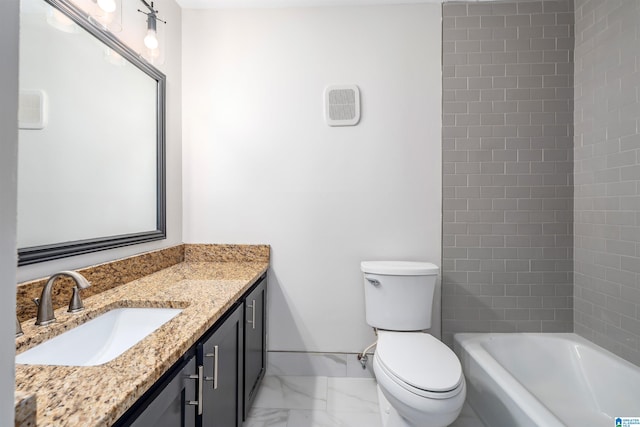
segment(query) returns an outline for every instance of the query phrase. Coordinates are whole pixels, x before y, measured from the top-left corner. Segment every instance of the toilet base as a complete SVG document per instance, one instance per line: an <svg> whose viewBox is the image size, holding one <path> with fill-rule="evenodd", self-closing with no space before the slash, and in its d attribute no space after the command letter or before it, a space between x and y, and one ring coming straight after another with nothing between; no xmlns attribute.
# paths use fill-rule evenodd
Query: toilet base
<svg viewBox="0 0 640 427"><path fill-rule="evenodd" d="M463 376L457 388L446 393L446 397L437 396L431 397L426 397L414 393L401 385L394 378L390 377L379 361L378 353L374 353L373 366L380 398L383 417L383 427L445 427L454 422L461 412L466 396L466 385Z"/></svg>
<svg viewBox="0 0 640 427"><path fill-rule="evenodd" d="M380 413L382 421L382 427L413 427L403 418L402 418L384 395L379 386L376 386L378 396Z"/></svg>
<svg viewBox="0 0 640 427"><path fill-rule="evenodd" d="M427 420L423 420L418 424L414 424L409 420L401 416L385 395L378 383L376 386L378 397L380 416L381 414L382 427L445 427L456 420L462 409L462 404L459 405L459 409L450 414L444 414L444 416L435 417L431 416L429 421ZM460 396L464 400L466 393L466 386Z"/></svg>

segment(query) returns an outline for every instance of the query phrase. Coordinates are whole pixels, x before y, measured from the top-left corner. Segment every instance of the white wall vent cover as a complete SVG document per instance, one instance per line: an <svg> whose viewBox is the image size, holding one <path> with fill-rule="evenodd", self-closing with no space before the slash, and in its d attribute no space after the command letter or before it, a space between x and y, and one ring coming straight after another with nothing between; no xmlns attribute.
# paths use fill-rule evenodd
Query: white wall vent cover
<svg viewBox="0 0 640 427"><path fill-rule="evenodd" d="M43 129L47 123L47 100L46 93L42 90L20 90L19 95L19 102L18 117L19 129Z"/></svg>
<svg viewBox="0 0 640 427"><path fill-rule="evenodd" d="M326 121L329 126L354 126L360 121L360 95L359 88L355 85L334 85L328 86L325 90L325 115Z"/></svg>

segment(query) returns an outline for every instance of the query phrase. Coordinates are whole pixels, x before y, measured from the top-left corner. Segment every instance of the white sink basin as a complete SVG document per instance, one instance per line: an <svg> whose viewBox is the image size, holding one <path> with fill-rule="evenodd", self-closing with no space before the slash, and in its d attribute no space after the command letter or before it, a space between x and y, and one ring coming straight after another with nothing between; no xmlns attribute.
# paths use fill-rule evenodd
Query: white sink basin
<svg viewBox="0 0 640 427"><path fill-rule="evenodd" d="M117 308L36 346L20 354L16 355L15 362L19 364L59 365L68 366L94 366L109 362L136 344L164 324L180 313L183 309L159 308Z"/></svg>

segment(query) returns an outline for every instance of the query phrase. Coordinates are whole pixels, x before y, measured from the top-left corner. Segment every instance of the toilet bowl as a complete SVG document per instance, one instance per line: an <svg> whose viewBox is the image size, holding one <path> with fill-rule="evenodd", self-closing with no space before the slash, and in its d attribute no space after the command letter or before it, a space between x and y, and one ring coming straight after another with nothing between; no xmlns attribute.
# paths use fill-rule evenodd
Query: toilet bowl
<svg viewBox="0 0 640 427"><path fill-rule="evenodd" d="M439 269L436 265L424 262L396 261L365 261L360 264L364 279L366 322L377 330L378 339L373 361L373 367L378 385L381 414L384 427L443 427L452 423L460 413L466 397L466 386L460 362L454 352L436 338L424 331L431 328L433 297Z"/></svg>
<svg viewBox="0 0 640 427"><path fill-rule="evenodd" d="M379 389L382 420L384 427L444 427L452 423L460 414L466 395L466 386L460 363L454 353L444 344L429 334L418 332L403 332L379 331L378 344L373 361L373 367Z"/></svg>

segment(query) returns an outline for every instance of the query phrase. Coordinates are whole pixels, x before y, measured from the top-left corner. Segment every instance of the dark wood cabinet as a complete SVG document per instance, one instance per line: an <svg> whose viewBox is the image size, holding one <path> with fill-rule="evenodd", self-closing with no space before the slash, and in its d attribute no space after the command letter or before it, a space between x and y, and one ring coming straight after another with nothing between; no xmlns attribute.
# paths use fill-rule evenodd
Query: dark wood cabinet
<svg viewBox="0 0 640 427"><path fill-rule="evenodd" d="M182 363L165 382L164 387L159 388L156 393L147 398L147 406L136 414L131 416L132 421L119 424L134 427L195 427L198 413L198 402L197 397L199 381L195 355L191 356L187 361Z"/></svg>
<svg viewBox="0 0 640 427"><path fill-rule="evenodd" d="M244 418L246 418L249 410L254 400L261 381L265 373L266 367L266 323L267 281L264 277L253 290L248 293L244 300L244 405Z"/></svg>
<svg viewBox="0 0 640 427"><path fill-rule="evenodd" d="M239 304L221 324L202 339L202 343L198 344L198 363L204 369L203 406L201 425L208 427L241 427L243 418L242 413L242 378L243 348L243 323L242 319L243 307Z"/></svg>
<svg viewBox="0 0 640 427"><path fill-rule="evenodd" d="M267 282L265 274L201 338L197 343L182 356L180 360L115 423L116 427L240 427L253 402L266 368L266 312Z"/></svg>

